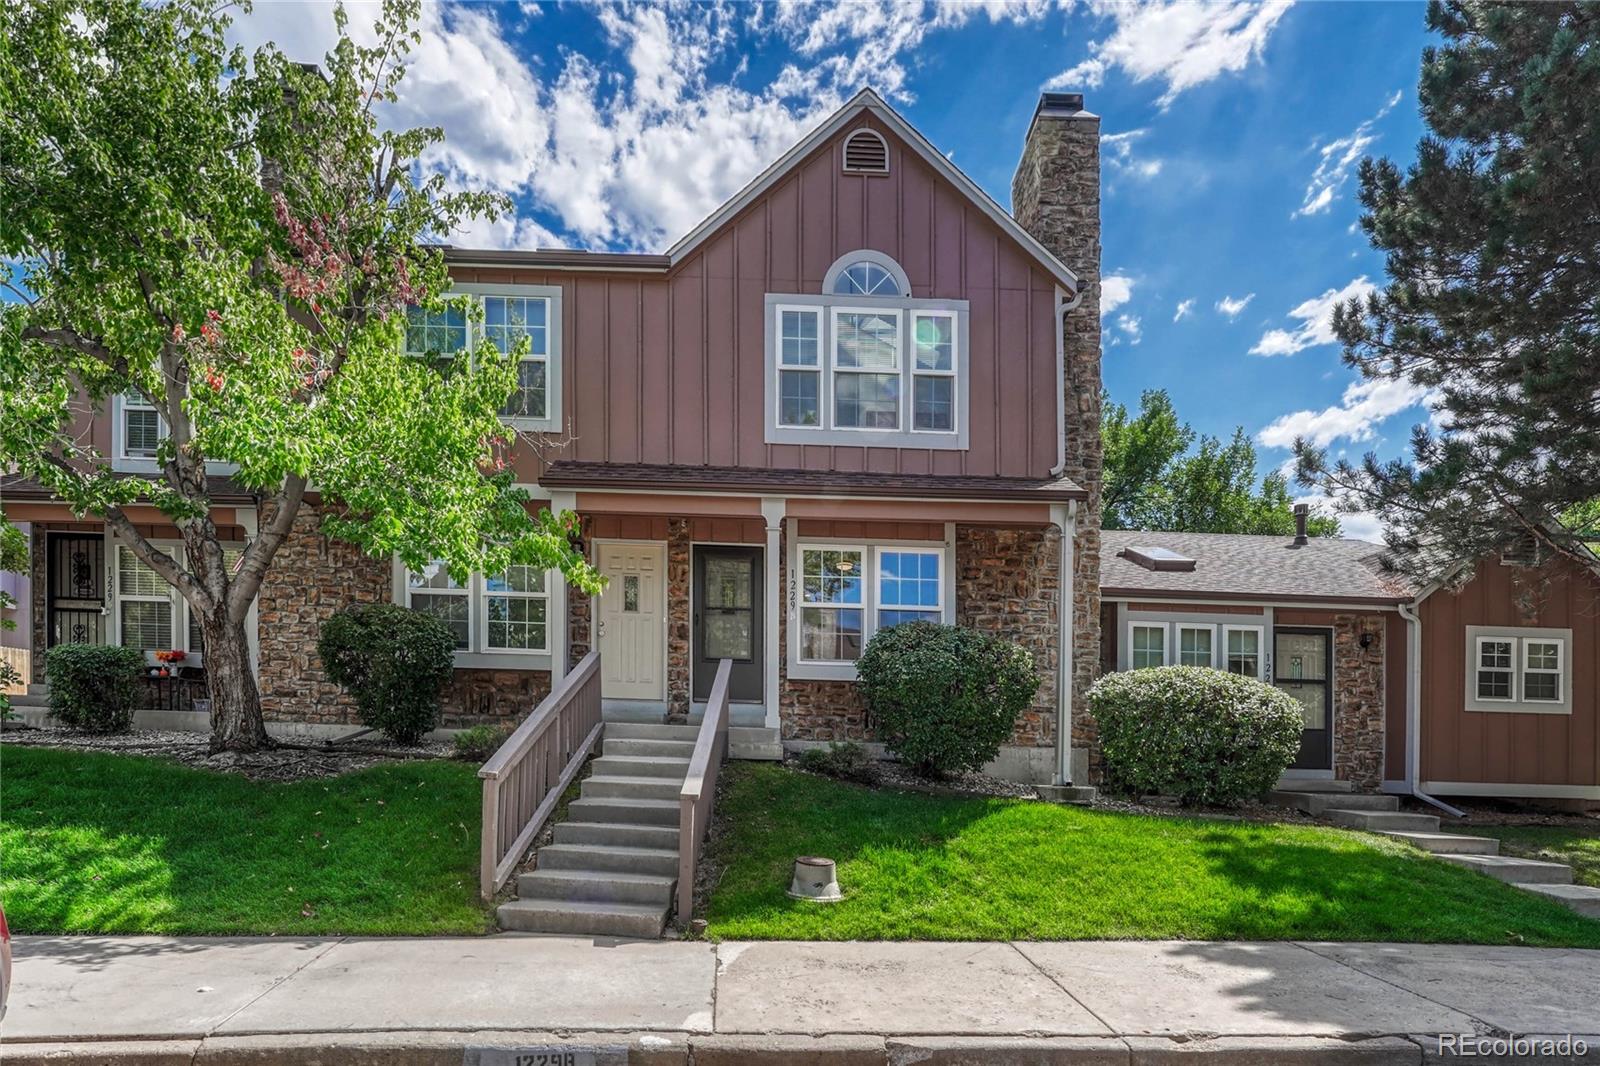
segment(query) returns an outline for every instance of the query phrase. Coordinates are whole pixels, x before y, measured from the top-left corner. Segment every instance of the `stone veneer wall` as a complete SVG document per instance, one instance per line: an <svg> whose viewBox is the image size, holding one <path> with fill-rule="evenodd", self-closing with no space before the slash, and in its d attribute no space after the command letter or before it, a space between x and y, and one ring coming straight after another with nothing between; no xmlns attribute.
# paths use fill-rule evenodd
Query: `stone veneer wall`
<svg viewBox="0 0 1600 1066"><path fill-rule="evenodd" d="M1058 647L1057 612L1060 593L1059 532L1051 528L1001 528L957 526L955 568L956 590L955 615L957 625L986 631L1020 643L1031 652L1042 682L1032 706L1023 713L1009 744L1021 746L1048 746L1054 743ZM787 611L780 611L780 707L784 740L870 740L870 721L856 683L844 681L788 679ZM781 555L780 588L787 588L787 550Z"/></svg>
<svg viewBox="0 0 1600 1066"><path fill-rule="evenodd" d="M667 613L667 721L687 722L691 699L691 625L690 612L691 544L690 522L682 517L668 520L666 605Z"/></svg>
<svg viewBox="0 0 1600 1066"><path fill-rule="evenodd" d="M1085 111L1058 114L1054 108L1034 118L1012 184L1012 211L1019 224L1068 265L1082 283L1082 298L1076 309L1066 315L1064 331L1066 436L1064 473L1088 491L1088 501L1079 504L1074 554L1072 747L1089 752L1091 780L1099 777L1097 730L1087 707L1087 692L1100 671L1100 504L1102 480L1100 283L1101 261L1099 118Z"/></svg>
<svg viewBox="0 0 1600 1066"><path fill-rule="evenodd" d="M1334 692L1333 745L1335 777L1365 791L1376 791L1382 783L1385 739L1385 616L1374 614L1340 614L1334 618ZM1368 649L1361 649L1360 640L1363 633L1372 635Z"/></svg>

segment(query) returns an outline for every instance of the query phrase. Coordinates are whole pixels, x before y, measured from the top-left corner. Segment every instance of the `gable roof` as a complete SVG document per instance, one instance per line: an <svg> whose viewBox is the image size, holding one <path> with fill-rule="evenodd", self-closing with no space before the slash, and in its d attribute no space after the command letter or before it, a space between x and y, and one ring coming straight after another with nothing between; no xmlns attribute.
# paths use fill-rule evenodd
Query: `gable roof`
<svg viewBox="0 0 1600 1066"><path fill-rule="evenodd" d="M1110 597L1157 597L1182 600L1216 599L1392 605L1412 600L1403 578L1382 571L1383 547L1364 541L1334 538L1312 538L1297 548L1290 536L1270 536L1103 530L1101 554L1101 593ZM1196 561L1193 570L1151 570L1119 554L1130 547L1163 548Z"/></svg>
<svg viewBox="0 0 1600 1066"><path fill-rule="evenodd" d="M1019 224L1013 216L967 176L873 90L865 87L743 188L664 253L675 266L745 208L779 182L821 144L835 136L863 114L871 113L911 148L929 166L947 180L992 221L1010 236L1052 277L1075 296L1081 285L1075 273Z"/></svg>
<svg viewBox="0 0 1600 1066"><path fill-rule="evenodd" d="M665 273L689 256L760 196L774 187L818 147L861 116L870 112L1023 249L1036 263L1074 296L1082 286L1076 274L1018 223L1013 216L951 162L873 90L864 88L662 254L591 252L577 249L497 250L459 248L446 244L438 245L448 262L460 266L540 266L555 270L645 273Z"/></svg>

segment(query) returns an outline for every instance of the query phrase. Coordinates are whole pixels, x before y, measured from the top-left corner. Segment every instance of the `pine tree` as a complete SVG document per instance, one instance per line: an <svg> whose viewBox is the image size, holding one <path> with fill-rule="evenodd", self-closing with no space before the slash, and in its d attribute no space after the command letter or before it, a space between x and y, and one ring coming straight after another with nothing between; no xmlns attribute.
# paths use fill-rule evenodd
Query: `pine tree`
<svg viewBox="0 0 1600 1066"><path fill-rule="evenodd" d="M1422 54L1419 100L1428 130L1408 171L1388 159L1364 160L1360 173L1363 230L1386 257L1387 286L1337 310L1333 324L1349 362L1367 379L1406 379L1430 388L1437 427L1414 429L1409 460L1332 463L1302 442L1297 447L1301 479L1383 519L1398 565L1423 580L1470 573L1471 563L1513 544L1535 543L1541 553L1565 556L1599 572L1600 565L1564 515L1600 495L1600 107L1600 7L1593 3L1496 4L1472 0L1434 1L1427 10L1427 26L1444 40Z"/></svg>

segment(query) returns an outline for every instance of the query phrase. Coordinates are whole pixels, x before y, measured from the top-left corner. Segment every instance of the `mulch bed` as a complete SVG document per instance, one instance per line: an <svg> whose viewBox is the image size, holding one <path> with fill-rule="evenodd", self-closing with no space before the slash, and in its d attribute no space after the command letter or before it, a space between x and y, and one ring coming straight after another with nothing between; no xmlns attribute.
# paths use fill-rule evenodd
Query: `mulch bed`
<svg viewBox="0 0 1600 1066"><path fill-rule="evenodd" d="M4 746L44 747L168 758L190 767L239 774L254 781L292 781L335 776L398 759L447 758L453 753L449 742L426 742L414 748L401 748L382 737L365 737L328 747L316 742L283 743L254 753L209 752L209 735L184 731L144 730L112 735L90 733L70 729L46 727L26 730L6 729L0 736Z"/></svg>
<svg viewBox="0 0 1600 1066"><path fill-rule="evenodd" d="M1472 826L1544 826L1587 829L1600 832L1600 810L1586 812L1566 811L1525 802L1486 800L1467 801L1457 799L1446 801L1467 814L1466 820L1452 818L1446 813L1424 805L1416 809L1441 815L1441 823L1449 827Z"/></svg>

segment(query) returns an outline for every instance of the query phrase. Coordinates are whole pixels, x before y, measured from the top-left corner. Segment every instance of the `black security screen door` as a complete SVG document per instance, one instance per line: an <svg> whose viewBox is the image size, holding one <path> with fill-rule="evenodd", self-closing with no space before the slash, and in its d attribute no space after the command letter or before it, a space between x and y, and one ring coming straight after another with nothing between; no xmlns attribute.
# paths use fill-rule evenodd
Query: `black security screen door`
<svg viewBox="0 0 1600 1066"><path fill-rule="evenodd" d="M61 644L101 644L105 642L104 598L106 585L104 537L99 534L49 533L47 543L48 556L47 581L47 641L50 646Z"/></svg>
<svg viewBox="0 0 1600 1066"><path fill-rule="evenodd" d="M729 692L730 700L761 701L763 684L763 656L762 550L758 548L698 546L694 549L695 577L693 631L693 698L707 700L721 658L732 659Z"/></svg>
<svg viewBox="0 0 1600 1066"><path fill-rule="evenodd" d="M1328 630L1281 628L1275 630L1274 682L1279 688L1295 697L1302 707L1303 725L1301 748L1292 768L1305 770L1328 770L1332 768L1331 721L1333 710L1331 680L1331 636Z"/></svg>

